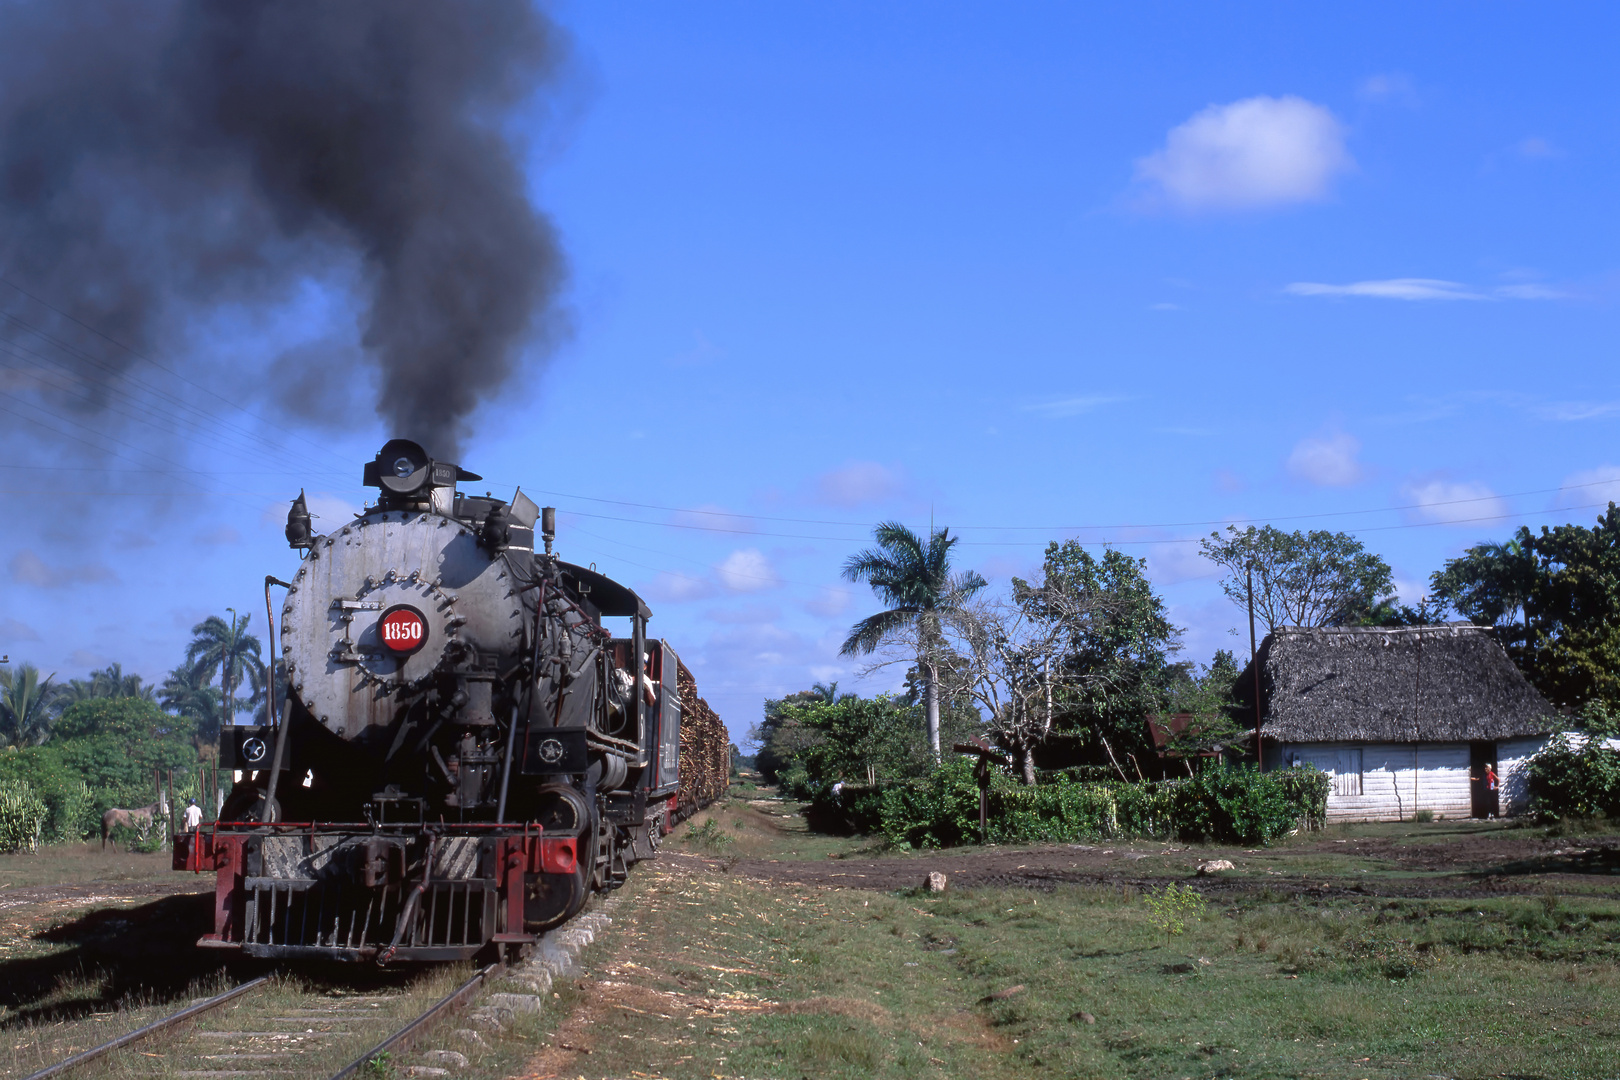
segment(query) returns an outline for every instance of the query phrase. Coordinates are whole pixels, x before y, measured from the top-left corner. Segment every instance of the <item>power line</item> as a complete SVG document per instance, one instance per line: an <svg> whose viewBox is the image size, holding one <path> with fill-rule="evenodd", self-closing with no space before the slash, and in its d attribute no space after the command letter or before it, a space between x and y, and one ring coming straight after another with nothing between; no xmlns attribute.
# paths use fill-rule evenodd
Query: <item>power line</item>
<svg viewBox="0 0 1620 1080"><path fill-rule="evenodd" d="M1591 487L1620 484L1618 476L1556 487L1422 503L1402 504L1356 510L1328 511L1314 513L1142 524L1050 525L951 525L955 531L1033 531L1052 532L1091 531L1103 529L1152 529L1215 526L1365 515L1477 503ZM874 522L783 517L742 512L673 507L588 496L531 487L536 493L591 502L684 514L787 523L871 528ZM605 520L626 521L671 527L743 534L782 536L786 538L832 539L772 533L748 529L735 529L674 523L648 522L643 519L590 515L582 511L570 511L583 516L594 516Z"/></svg>

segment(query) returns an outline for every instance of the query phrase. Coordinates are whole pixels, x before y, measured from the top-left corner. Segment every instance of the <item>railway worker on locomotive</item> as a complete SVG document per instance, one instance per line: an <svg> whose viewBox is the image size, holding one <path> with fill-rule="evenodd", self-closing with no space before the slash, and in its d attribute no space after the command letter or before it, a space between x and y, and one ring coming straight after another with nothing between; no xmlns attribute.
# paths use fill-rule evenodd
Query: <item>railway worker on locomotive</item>
<svg viewBox="0 0 1620 1080"><path fill-rule="evenodd" d="M632 589L554 554L555 518L518 491L510 501L460 493L457 484L482 478L429 455L412 441L387 442L362 477L380 496L352 520L320 535L301 492L287 516L286 538L301 560L289 580L265 579L286 589L279 619L279 675L270 725L232 730L224 748L239 779L214 829L179 839L176 867L217 871L215 930L199 944L261 955L376 960L458 960L521 944L578 913L593 892L620 885L634 861L652 856L679 803L683 710L708 711L672 648L645 635L651 612Z"/></svg>

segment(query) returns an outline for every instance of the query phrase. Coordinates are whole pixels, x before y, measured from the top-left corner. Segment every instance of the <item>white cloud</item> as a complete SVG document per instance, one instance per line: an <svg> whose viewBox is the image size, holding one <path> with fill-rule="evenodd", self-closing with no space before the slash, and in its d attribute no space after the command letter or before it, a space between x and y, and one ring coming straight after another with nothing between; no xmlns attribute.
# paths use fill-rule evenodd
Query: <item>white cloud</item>
<svg viewBox="0 0 1620 1080"><path fill-rule="evenodd" d="M1526 300L1549 300L1565 298L1570 294L1544 285L1534 284L1505 285L1486 290L1442 279L1412 278L1397 278L1361 281L1345 284L1331 284L1315 282L1295 282L1284 287L1283 291L1289 295L1338 298L1351 297L1413 301L1485 301L1493 299Z"/></svg>
<svg viewBox="0 0 1620 1080"><path fill-rule="evenodd" d="M1482 482L1455 482L1438 479L1406 483L1401 492L1402 498L1417 505L1408 513L1413 519L1421 521L1462 523L1480 519L1505 517L1510 512L1506 502Z"/></svg>
<svg viewBox="0 0 1620 1080"><path fill-rule="evenodd" d="M1291 476L1322 486L1337 487L1354 485L1364 479L1364 471L1357 458L1360 448L1359 441L1347 433L1336 433L1330 435L1302 439L1295 445L1286 462L1286 470Z"/></svg>
<svg viewBox="0 0 1620 1080"><path fill-rule="evenodd" d="M1607 417L1620 412L1620 402L1588 401L1569 401L1551 403L1533 407L1531 411L1537 418L1562 422L1574 422Z"/></svg>
<svg viewBox="0 0 1620 1080"><path fill-rule="evenodd" d="M894 498L902 492L904 477L900 471L875 462L851 461L838 469L822 474L815 482L816 497L821 503L850 508Z"/></svg>
<svg viewBox="0 0 1620 1080"><path fill-rule="evenodd" d="M1487 296L1458 283L1436 279L1414 278L1361 281L1344 285L1337 285L1309 282L1296 282L1285 287L1284 292L1298 296L1365 297L1411 301L1434 300L1486 300Z"/></svg>
<svg viewBox="0 0 1620 1080"><path fill-rule="evenodd" d="M1620 465L1605 465L1575 473L1565 478L1557 495L1557 506L1562 507L1573 507L1612 502L1620 503Z"/></svg>
<svg viewBox="0 0 1620 1080"><path fill-rule="evenodd" d="M1414 607L1429 595L1429 584L1425 581L1408 579L1396 574L1393 578L1393 584L1397 602Z"/></svg>
<svg viewBox="0 0 1620 1080"><path fill-rule="evenodd" d="M1220 568L1202 556L1198 542L1156 544L1147 554L1149 576L1157 585L1168 585L1186 581L1220 576Z"/></svg>
<svg viewBox="0 0 1620 1080"><path fill-rule="evenodd" d="M641 589L646 596L656 602L678 603L707 598L715 594L714 584L705 577L666 571L660 573L653 581Z"/></svg>
<svg viewBox="0 0 1620 1080"><path fill-rule="evenodd" d="M755 592L773 588L781 584L780 578L765 555L756 549L736 550L714 568L720 584L730 591L737 593Z"/></svg>
<svg viewBox="0 0 1620 1080"><path fill-rule="evenodd" d="M1256 96L1225 105L1212 105L1171 130L1162 149L1137 162L1137 177L1151 185L1164 201L1177 208L1190 211L1254 208L1319 200L1329 195L1332 177L1354 166L1345 148L1343 127L1328 109L1297 97Z"/></svg>
<svg viewBox="0 0 1620 1080"><path fill-rule="evenodd" d="M853 590L842 586L824 586L818 589L814 599L804 602L803 607L811 613L826 618L834 618L844 613L850 606L853 596Z"/></svg>
<svg viewBox="0 0 1620 1080"><path fill-rule="evenodd" d="M101 583L117 581L117 577L111 568L99 563L77 562L61 567L52 567L31 550L24 549L14 556L9 566L13 580L21 584L45 588L60 588L82 583Z"/></svg>
<svg viewBox="0 0 1620 1080"><path fill-rule="evenodd" d="M1520 284L1497 287L1494 291L1496 295L1507 299L1530 300L1553 300L1567 298L1569 293L1540 284Z"/></svg>
<svg viewBox="0 0 1620 1080"><path fill-rule="evenodd" d="M1400 73L1379 73L1364 79L1357 89L1358 96L1364 100L1378 102L1395 101L1405 104L1415 104L1416 98L1415 89L1409 77Z"/></svg>
<svg viewBox="0 0 1620 1080"><path fill-rule="evenodd" d="M1024 411L1033 412L1052 419L1070 417L1090 412L1102 406L1129 400L1125 397L1117 395L1089 395L1072 397L1024 406Z"/></svg>

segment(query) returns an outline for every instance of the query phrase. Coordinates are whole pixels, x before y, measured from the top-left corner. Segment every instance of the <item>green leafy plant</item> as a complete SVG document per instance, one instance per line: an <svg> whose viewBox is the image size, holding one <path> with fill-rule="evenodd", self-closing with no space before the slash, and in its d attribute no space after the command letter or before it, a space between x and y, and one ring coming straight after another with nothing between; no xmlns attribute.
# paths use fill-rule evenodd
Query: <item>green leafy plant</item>
<svg viewBox="0 0 1620 1080"><path fill-rule="evenodd" d="M19 781L0 781L0 853L33 852L38 846L49 811L46 804L27 783Z"/></svg>
<svg viewBox="0 0 1620 1080"><path fill-rule="evenodd" d="M1170 816L1176 832L1184 839L1252 845L1272 842L1300 827L1320 827L1325 818L1328 777L1316 769L1290 769L1264 773L1252 768L1224 768L1207 769L1194 777L1171 784Z"/></svg>
<svg viewBox="0 0 1620 1080"><path fill-rule="evenodd" d="M1173 882L1166 885L1160 890L1146 893L1142 898L1149 909L1149 918L1156 928L1170 937L1178 936L1185 932L1189 923L1195 923L1203 917L1206 905L1205 897L1190 887Z"/></svg>
<svg viewBox="0 0 1620 1080"><path fill-rule="evenodd" d="M1589 737L1578 748L1561 732L1530 760L1528 770L1532 812L1543 821L1567 818L1583 819L1620 816L1620 752L1607 747L1601 738Z"/></svg>
<svg viewBox="0 0 1620 1080"><path fill-rule="evenodd" d="M689 827L682 837L683 842L695 845L713 853L718 853L733 843L733 838L725 833L717 819L711 817L701 824Z"/></svg>

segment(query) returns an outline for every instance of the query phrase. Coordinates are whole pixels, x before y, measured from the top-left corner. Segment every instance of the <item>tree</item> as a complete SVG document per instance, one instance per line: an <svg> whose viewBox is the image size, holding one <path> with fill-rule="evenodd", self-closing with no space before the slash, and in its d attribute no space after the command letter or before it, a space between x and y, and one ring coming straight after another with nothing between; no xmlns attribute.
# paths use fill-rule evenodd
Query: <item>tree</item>
<svg viewBox="0 0 1620 1080"><path fill-rule="evenodd" d="M1027 593L1022 604L1002 600L976 603L967 610L959 640L966 662L949 666L947 672L958 680L947 684L949 690L970 695L984 709L997 742L1013 752L1014 764L1028 786L1035 783L1035 751L1053 730L1060 692L1072 674L1065 664L1069 634L1063 616L1078 607L1077 598L1042 590L1041 604L1031 602L1034 592Z"/></svg>
<svg viewBox="0 0 1620 1080"><path fill-rule="evenodd" d="M188 720L195 731L198 750L207 745L217 745L221 734L222 701L220 692L209 684L209 675L182 664L171 671L159 691L160 700L164 708Z"/></svg>
<svg viewBox="0 0 1620 1080"><path fill-rule="evenodd" d="M93 793L98 808L143 806L154 800L154 773L174 769L177 785L196 768L197 757L192 742L192 732L185 720L165 713L157 704L138 697L96 698L70 707L59 718L51 745L45 749L55 752L65 766L83 777Z"/></svg>
<svg viewBox="0 0 1620 1080"><path fill-rule="evenodd" d="M841 655L871 654L905 628L915 628L916 660L924 681L927 737L935 762L940 758L938 668L946 650L945 631L957 618L969 599L988 584L974 571L953 575L950 571L950 551L957 541L945 528L931 529L927 542L899 522L882 522L873 530L878 546L850 557L842 572L847 581L868 583L887 608L856 623L841 649Z"/></svg>
<svg viewBox="0 0 1620 1080"><path fill-rule="evenodd" d="M1234 747L1243 729L1234 718L1236 685L1240 672L1232 651L1222 649L1215 652L1212 662L1197 673L1191 661L1173 665L1171 681L1168 690L1166 712L1171 715L1185 714L1189 719L1186 725L1179 733L1172 728L1164 748L1187 757L1211 751L1220 752Z"/></svg>
<svg viewBox="0 0 1620 1080"><path fill-rule="evenodd" d="M755 767L769 784L778 782L779 776L798 756L807 742L818 736L801 729L796 714L788 706L818 702L830 703L855 699L857 695L850 693L839 694L835 681L827 684L817 682L811 689L797 692L778 699L765 699L762 721L750 730L749 738L756 746Z"/></svg>
<svg viewBox="0 0 1620 1080"><path fill-rule="evenodd" d="M1522 660L1528 678L1553 704L1578 706L1597 701L1620 706L1620 510L1612 501L1592 529L1572 524L1542 529L1530 545L1534 565L1523 605L1528 640Z"/></svg>
<svg viewBox="0 0 1620 1080"><path fill-rule="evenodd" d="M871 698L845 697L835 701L802 699L783 706L794 728L809 735L790 764L804 770L802 795L816 794L838 781L864 783L924 776L932 767L933 759L925 738L919 710L887 694Z"/></svg>
<svg viewBox="0 0 1620 1080"><path fill-rule="evenodd" d="M51 686L52 675L40 681L38 668L31 664L21 664L14 667L0 667L0 737L7 746L40 745L49 738L52 730L52 707L56 689Z"/></svg>
<svg viewBox="0 0 1620 1080"><path fill-rule="evenodd" d="M1321 531L1287 533L1268 525L1241 530L1229 525L1226 536L1214 532L1200 543L1203 556L1230 572L1221 584L1224 593L1240 607L1248 606L1248 575L1252 565L1254 610L1269 632L1283 626L1315 627L1360 624L1381 607L1392 602L1393 583L1391 567L1349 534Z"/></svg>
<svg viewBox="0 0 1620 1080"><path fill-rule="evenodd" d="M1043 577L1038 587L1014 577L1014 599L1058 618L1064 627L1065 645L1055 728L1078 735L1087 755L1100 762L1105 757L1117 766L1116 754L1149 749L1145 717L1160 710L1170 675L1169 656L1179 650L1180 629L1169 622L1164 602L1154 591L1145 571L1146 562L1109 548L1099 559L1074 540L1049 544L1043 562ZM1062 610L1054 607L1058 596L1064 598Z"/></svg>
<svg viewBox="0 0 1620 1080"><path fill-rule="evenodd" d="M1467 549L1462 556L1447 561L1444 568L1431 575L1431 587L1436 598L1476 625L1495 626L1500 640L1513 656L1521 654L1529 640L1529 618L1526 603L1537 578L1535 538L1528 528L1522 525L1508 541L1483 543Z"/></svg>
<svg viewBox="0 0 1620 1080"><path fill-rule="evenodd" d="M234 609L227 609L230 620L212 615L192 628L193 639L187 649L186 662L194 673L210 683L216 674L220 677L224 708L221 717L222 725L233 724L238 706L234 694L246 680L256 693L262 685L265 667L260 659L261 643L257 637L246 632L252 615L237 615Z"/></svg>

